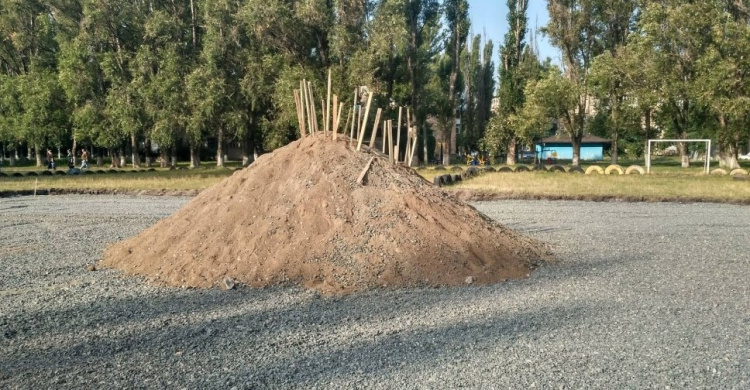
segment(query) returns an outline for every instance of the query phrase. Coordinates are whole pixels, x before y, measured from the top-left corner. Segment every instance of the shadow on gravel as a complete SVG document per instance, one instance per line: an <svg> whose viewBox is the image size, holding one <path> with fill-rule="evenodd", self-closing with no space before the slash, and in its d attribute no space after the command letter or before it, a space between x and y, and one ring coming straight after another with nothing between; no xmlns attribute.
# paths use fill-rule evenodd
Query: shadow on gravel
<svg viewBox="0 0 750 390"><path fill-rule="evenodd" d="M290 383L319 383L332 380L346 381L352 375L376 376L409 366L425 367L449 354L472 354L492 348L493 341L499 338L513 339L522 335L539 336L598 312L598 307L559 305L532 312L507 313L490 310L482 313L459 313L470 302L503 299L504 295L524 284L514 282L504 289L477 288L372 292L352 297L318 298L309 293L277 289L229 291L177 291L118 299L103 299L66 310L42 312L24 316L25 323L15 323L12 316L0 320L8 325L5 338L0 333L0 345L7 352L8 342L23 343L22 347L0 355L0 387L10 376L31 378L37 383L69 374L66 384L91 382L104 371L116 366L120 376L125 372L162 383L185 384L192 367L201 366L198 371L215 370L221 377L262 387ZM405 317L429 323L405 323Z"/></svg>
<svg viewBox="0 0 750 390"><path fill-rule="evenodd" d="M469 361L485 353L496 353L495 348L498 339L512 340L526 336L535 338L576 322L584 316L590 317L596 313L596 307L571 306L548 308L542 311L515 313L500 313L490 316L469 316L442 322L435 326L411 326L406 329L368 337L359 337L352 343L327 350L317 349L291 357L277 360L248 372L241 373L239 377L252 378L253 384L261 386L277 386L284 383L304 384L353 383L352 378L365 375L371 378L386 376L391 377L400 372L409 372L416 374L421 370L427 371L437 365L446 365L446 359Z"/></svg>

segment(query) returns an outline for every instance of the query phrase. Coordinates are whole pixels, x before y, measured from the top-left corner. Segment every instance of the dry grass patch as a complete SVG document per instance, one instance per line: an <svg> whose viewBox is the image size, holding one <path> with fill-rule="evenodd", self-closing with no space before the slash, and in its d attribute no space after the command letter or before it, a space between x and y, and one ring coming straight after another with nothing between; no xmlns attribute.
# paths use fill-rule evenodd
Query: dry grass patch
<svg viewBox="0 0 750 390"><path fill-rule="evenodd" d="M563 175L544 172L517 174L488 173L456 185L451 189L476 191L501 198L600 199L620 199L654 201L707 201L741 203L750 203L750 186L748 182L736 181L727 176L687 175Z"/></svg>
<svg viewBox="0 0 750 390"><path fill-rule="evenodd" d="M0 178L0 192L33 191L35 187L39 190L59 189L68 190L136 191L149 190L181 191L200 190L210 187L231 174L234 170L226 169L214 169L210 170L189 171L187 170L132 173L117 173L78 175L26 177L19 178L9 177Z"/></svg>

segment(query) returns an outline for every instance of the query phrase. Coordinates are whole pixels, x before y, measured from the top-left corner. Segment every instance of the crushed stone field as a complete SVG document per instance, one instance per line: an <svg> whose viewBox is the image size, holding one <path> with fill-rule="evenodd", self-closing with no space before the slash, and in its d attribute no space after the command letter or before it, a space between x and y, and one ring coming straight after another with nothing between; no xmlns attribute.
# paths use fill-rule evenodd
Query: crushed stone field
<svg viewBox="0 0 750 390"><path fill-rule="evenodd" d="M506 227L548 244L556 260L542 264L527 277L498 284L434 288L373 289L344 296L326 296L311 290L290 287L238 288L231 290L164 287L108 269L91 271L89 266L100 260L107 245L135 236L183 207L191 198L78 195L0 198L0 388L195 388L379 388L696 388L741 389L750 387L750 206L706 204L546 201L500 201L473 203L473 207Z"/></svg>

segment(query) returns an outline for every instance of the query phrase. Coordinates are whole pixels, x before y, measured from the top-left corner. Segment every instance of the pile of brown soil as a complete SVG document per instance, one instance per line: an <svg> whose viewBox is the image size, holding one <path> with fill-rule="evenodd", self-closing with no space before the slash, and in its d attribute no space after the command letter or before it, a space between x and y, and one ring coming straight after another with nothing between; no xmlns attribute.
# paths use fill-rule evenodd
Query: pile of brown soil
<svg viewBox="0 0 750 390"><path fill-rule="evenodd" d="M524 276L547 255L542 245L503 227L420 177L409 168L390 165L388 159L348 148L348 141L307 137L259 158L255 163L201 193L175 214L159 222L139 235L109 247L101 264L173 286L211 287L219 285L227 276L239 283L255 287L277 284L295 283L327 293L352 292L379 286L460 285L468 282L486 284ZM374 159L362 185L356 179L373 155Z"/></svg>

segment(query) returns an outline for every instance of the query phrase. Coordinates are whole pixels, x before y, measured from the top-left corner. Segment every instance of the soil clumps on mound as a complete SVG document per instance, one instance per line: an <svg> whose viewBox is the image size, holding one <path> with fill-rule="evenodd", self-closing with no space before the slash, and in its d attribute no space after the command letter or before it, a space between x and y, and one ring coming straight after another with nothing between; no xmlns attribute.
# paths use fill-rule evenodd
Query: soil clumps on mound
<svg viewBox="0 0 750 390"><path fill-rule="evenodd" d="M542 244L503 227L426 181L408 168L390 165L387 157L351 150L346 139L335 141L321 137L306 137L261 157L246 169L238 171L220 183L203 191L180 210L135 237L113 245L106 250L102 265L173 286L218 287L227 276L240 284L258 287L279 284L298 284L326 293L343 293L379 287L458 285L468 283L486 284L524 276L548 254ZM363 184L356 183L363 169L374 155Z"/></svg>

